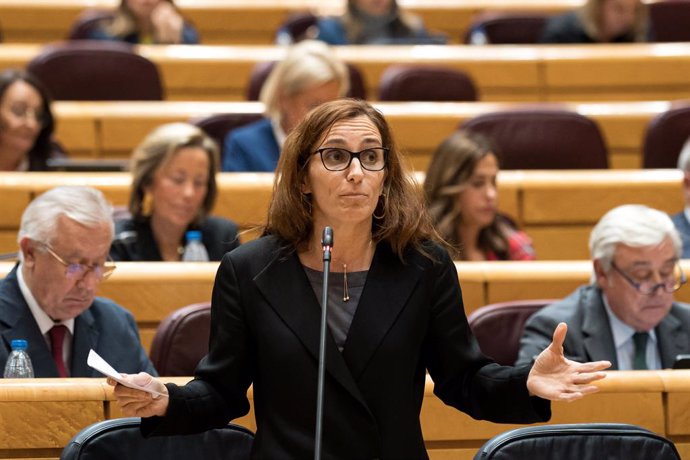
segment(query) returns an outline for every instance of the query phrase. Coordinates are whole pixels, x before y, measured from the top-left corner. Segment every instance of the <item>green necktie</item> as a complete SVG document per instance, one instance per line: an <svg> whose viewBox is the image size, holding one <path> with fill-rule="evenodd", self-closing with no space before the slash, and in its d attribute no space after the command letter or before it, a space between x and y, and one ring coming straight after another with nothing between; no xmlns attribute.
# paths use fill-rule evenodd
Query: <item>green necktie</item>
<svg viewBox="0 0 690 460"><path fill-rule="evenodd" d="M634 352L633 369L638 370L644 370L648 369L646 359L646 355L647 343L649 336L648 332L636 332L633 336L634 348Z"/></svg>

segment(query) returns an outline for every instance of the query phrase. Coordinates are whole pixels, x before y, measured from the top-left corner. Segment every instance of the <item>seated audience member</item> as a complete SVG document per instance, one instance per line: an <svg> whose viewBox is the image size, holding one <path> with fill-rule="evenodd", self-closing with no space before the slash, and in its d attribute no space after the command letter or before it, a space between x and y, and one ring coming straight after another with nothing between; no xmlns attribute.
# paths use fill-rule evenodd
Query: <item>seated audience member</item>
<svg viewBox="0 0 690 460"><path fill-rule="evenodd" d="M123 41L134 44L195 44L199 43L198 33L194 27L184 19L171 0L122 0L113 19L104 20L91 34L90 39Z"/></svg>
<svg viewBox="0 0 690 460"><path fill-rule="evenodd" d="M568 324L568 335L563 345L565 356L575 361L604 360L612 361L612 369L622 370L671 368L677 354L690 354L690 305L674 302L673 294L686 280L678 262L681 251L680 239L669 217L665 213L640 205L624 205L613 209L603 216L591 233L589 245L594 269L592 284L580 287L568 297L535 313L526 323L517 364L527 364L549 345L551 335L560 321Z"/></svg>
<svg viewBox="0 0 690 460"><path fill-rule="evenodd" d="M346 67L326 44L316 41L302 41L291 48L284 59L275 65L261 90L260 99L265 105L266 118L234 130L229 133L224 140L223 171L246 172L274 172L286 137L311 109L325 102L345 96L349 89L349 75Z"/></svg>
<svg viewBox="0 0 690 460"><path fill-rule="evenodd" d="M579 9L550 18L545 25L540 42L545 43L608 43L643 42L649 39L647 8L641 0L588 0Z"/></svg>
<svg viewBox="0 0 690 460"><path fill-rule="evenodd" d="M18 236L19 262L0 284L0 333L4 338L0 347L0 367L4 367L9 354L11 339L26 339L35 377L96 377L101 375L87 365L87 357L91 348L121 372L155 372L140 342L137 326L131 313L110 300L94 296L100 284L116 267L107 257L113 232L112 210L100 191L86 187L57 187L46 192L31 202L23 213Z"/></svg>
<svg viewBox="0 0 690 460"><path fill-rule="evenodd" d="M499 169L498 161L488 140L483 136L465 131L457 131L440 144L433 156L426 175L424 187L430 215L438 232L455 249L454 258L464 260L535 260L535 253L530 240L525 233L517 229L510 219L498 212L498 196L496 182Z"/></svg>
<svg viewBox="0 0 690 460"><path fill-rule="evenodd" d="M399 7L396 0L347 0L347 12L339 17L328 17L319 19L317 24L318 32L316 38L332 45L401 44L445 43L445 37L431 36L425 28L422 19L415 15L402 11Z"/></svg>
<svg viewBox="0 0 690 460"><path fill-rule="evenodd" d="M0 73L0 171L39 171L47 169L47 162L50 158L64 156L64 153L52 139L55 125L51 109L51 101L43 85L33 76L22 70L9 69Z"/></svg>
<svg viewBox="0 0 690 460"><path fill-rule="evenodd" d="M690 258L690 138L685 143L678 159L678 168L684 173L683 184L683 190L685 205L684 210L672 216L672 220L677 230L681 237L683 249L681 258L685 259Z"/></svg>
<svg viewBox="0 0 690 460"><path fill-rule="evenodd" d="M180 261L186 244L185 235L188 230L199 230L210 260L219 261L225 253L239 246L236 224L224 218L209 216L217 196L216 174L218 166L218 150L216 144L197 127L184 123L172 123L161 126L148 135L134 151L131 168L133 177L129 205L132 218L116 221L116 232L110 253L113 260L128 261Z"/></svg>

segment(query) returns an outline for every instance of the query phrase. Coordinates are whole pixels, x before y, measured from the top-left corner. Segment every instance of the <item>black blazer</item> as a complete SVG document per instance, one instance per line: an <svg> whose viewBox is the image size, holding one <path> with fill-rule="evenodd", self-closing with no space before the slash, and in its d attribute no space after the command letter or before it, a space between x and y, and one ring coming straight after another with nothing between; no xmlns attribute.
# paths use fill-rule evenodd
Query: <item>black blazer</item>
<svg viewBox="0 0 690 460"><path fill-rule="evenodd" d="M162 257L148 221L141 222L130 219L115 222L115 234L110 251L111 258L116 261L161 261ZM220 261L225 253L239 246L239 238L237 234L237 225L228 219L209 216L204 220L200 226L190 226L189 230L200 230L202 234L202 242L206 248L211 261ZM181 245L185 245L185 241L181 241Z"/></svg>
<svg viewBox="0 0 690 460"><path fill-rule="evenodd" d="M327 344L322 455L324 459L395 458L427 458L419 419L427 369L435 383L435 393L445 402L477 418L509 423L544 421L550 417L549 402L528 396L526 380L530 367L516 368L497 366L481 354L466 322L456 270L447 253L435 245L427 247L438 260L436 264L416 251L408 250L404 265L385 242L378 244L342 354L329 334ZM198 366L195 380L183 387L169 385L170 401L167 417L144 420L142 427L144 434L190 433L221 425L248 412L247 389L253 383L257 432L253 449L253 458L308 458L313 456L319 340L320 306L296 254L285 250L276 237L268 236L246 244L226 255L221 263L214 285L210 353Z"/></svg>

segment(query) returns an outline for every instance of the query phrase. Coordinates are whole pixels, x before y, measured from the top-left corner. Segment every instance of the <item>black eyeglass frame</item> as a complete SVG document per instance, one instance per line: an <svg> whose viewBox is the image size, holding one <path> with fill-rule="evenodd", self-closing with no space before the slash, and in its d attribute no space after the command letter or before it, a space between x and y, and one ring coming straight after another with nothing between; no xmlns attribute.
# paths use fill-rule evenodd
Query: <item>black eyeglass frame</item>
<svg viewBox="0 0 690 460"><path fill-rule="evenodd" d="M357 157L363 169L373 172L384 170L387 164L390 148L386 147L370 147L357 152L350 151L344 148L336 147L323 147L314 151L312 155L318 154L324 167L325 168L330 171L342 171L349 168L353 159ZM322 153L329 150L337 150L349 153L349 159L346 165L339 169L333 169L327 166ZM361 154L370 150L379 150L383 151L383 164L381 168L377 169L372 169L366 166L362 161L360 157Z"/></svg>
<svg viewBox="0 0 690 460"><path fill-rule="evenodd" d="M669 293L676 292L681 286L687 282L687 278L678 261L675 262L675 266L680 273L680 279L674 279L674 284L669 291L667 287L669 282L665 282L654 284L648 292L642 290L642 284L633 279L621 269L612 260L611 267L627 281L640 294L649 296L654 295L659 288L662 288L664 292Z"/></svg>

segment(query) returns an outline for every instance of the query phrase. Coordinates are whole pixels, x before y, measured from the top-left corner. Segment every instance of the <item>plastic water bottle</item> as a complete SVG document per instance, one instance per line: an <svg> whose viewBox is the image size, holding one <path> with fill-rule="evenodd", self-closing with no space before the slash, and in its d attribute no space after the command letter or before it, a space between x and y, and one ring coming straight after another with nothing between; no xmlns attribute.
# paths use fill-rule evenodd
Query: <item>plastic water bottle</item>
<svg viewBox="0 0 690 460"><path fill-rule="evenodd" d="M8 357L4 371L3 378L33 378L34 376L33 367L27 351L28 344L26 340L19 339L11 340L11 345L12 351Z"/></svg>
<svg viewBox="0 0 690 460"><path fill-rule="evenodd" d="M200 231L191 230L186 232L186 245L184 249L182 260L192 262L200 262L209 261L208 253L202 242L202 236Z"/></svg>

